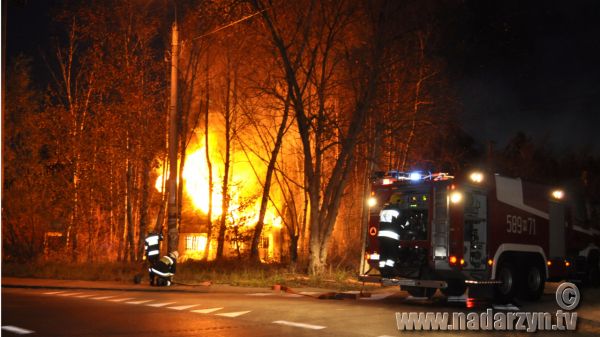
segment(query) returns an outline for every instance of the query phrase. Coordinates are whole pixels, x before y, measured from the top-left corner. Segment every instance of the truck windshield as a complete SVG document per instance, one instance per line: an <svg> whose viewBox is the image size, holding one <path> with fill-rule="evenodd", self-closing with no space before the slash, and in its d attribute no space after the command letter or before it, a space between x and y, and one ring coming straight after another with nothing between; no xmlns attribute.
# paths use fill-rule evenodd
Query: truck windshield
<svg viewBox="0 0 600 337"><path fill-rule="evenodd" d="M406 209L401 211L401 213L397 220L400 237L400 240L427 240L427 228L428 212L429 211L425 210Z"/></svg>

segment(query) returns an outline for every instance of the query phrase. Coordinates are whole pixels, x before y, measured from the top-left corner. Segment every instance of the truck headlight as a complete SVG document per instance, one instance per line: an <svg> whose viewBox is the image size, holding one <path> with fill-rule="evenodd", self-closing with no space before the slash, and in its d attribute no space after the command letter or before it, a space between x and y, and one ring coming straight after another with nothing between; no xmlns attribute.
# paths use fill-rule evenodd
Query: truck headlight
<svg viewBox="0 0 600 337"><path fill-rule="evenodd" d="M461 202L463 198L463 196L461 192L455 191L456 192L452 192L450 196L450 201L455 204Z"/></svg>

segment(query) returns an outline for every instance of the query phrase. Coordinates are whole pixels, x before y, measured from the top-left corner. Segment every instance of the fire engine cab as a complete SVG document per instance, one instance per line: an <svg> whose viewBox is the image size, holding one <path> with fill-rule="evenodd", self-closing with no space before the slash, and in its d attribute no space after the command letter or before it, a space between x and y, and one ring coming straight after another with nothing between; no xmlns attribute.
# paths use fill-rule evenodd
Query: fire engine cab
<svg viewBox="0 0 600 337"><path fill-rule="evenodd" d="M471 295L485 289L493 291L496 298L508 300L516 296L529 299L537 299L542 295L546 281L555 281L567 279L579 280L598 285L600 276L599 261L600 251L599 244L600 232L591 221L582 221L576 215L574 199L565 191L495 174L473 172L461 177L454 177L446 173L406 173L391 171L373 178L371 195L368 201L370 211L364 248L365 268L360 274L363 281L379 281L385 285L398 285L413 296L431 297L438 288L447 296L462 295L468 288Z"/></svg>

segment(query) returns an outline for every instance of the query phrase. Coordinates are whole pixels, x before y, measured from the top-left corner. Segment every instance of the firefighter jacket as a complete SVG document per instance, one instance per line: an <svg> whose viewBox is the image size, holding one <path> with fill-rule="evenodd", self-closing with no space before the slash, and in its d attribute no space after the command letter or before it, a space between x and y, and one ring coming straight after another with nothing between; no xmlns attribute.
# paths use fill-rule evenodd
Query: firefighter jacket
<svg viewBox="0 0 600 337"><path fill-rule="evenodd" d="M379 239L381 252L380 255L379 267L385 269L394 268L398 258L398 247L400 239L399 224L399 219L401 212L397 204L386 204L380 212L380 217L378 237Z"/></svg>
<svg viewBox="0 0 600 337"><path fill-rule="evenodd" d="M176 269L176 260L169 256L163 256L150 268L150 272L160 277L167 278L174 276Z"/></svg>
<svg viewBox="0 0 600 337"><path fill-rule="evenodd" d="M163 238L161 234L157 233L151 233L146 237L145 242L145 248L146 258L149 260L157 260L159 256L160 250L160 242Z"/></svg>

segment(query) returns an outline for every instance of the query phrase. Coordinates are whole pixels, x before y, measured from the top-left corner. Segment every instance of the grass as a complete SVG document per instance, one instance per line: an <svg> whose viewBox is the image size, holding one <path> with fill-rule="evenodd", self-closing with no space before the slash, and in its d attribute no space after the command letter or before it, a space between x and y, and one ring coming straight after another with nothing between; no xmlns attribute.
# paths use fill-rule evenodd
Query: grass
<svg viewBox="0 0 600 337"><path fill-rule="evenodd" d="M261 264L235 260L226 260L218 262L184 262L177 265L176 281L187 284L197 284L201 282L210 281L215 284L228 284L233 286L252 287L270 287L276 284L291 287L306 287L323 288L335 290L361 290L362 284L356 280L356 272L351 270L331 268L321 275L316 276L297 272L285 265L277 264ZM40 261L25 264L3 263L2 268L2 275L12 277L43 278L74 280L133 282L134 275L141 273L146 281L147 277L145 264L123 262L80 264L52 261ZM373 288L372 285L365 288Z"/></svg>

